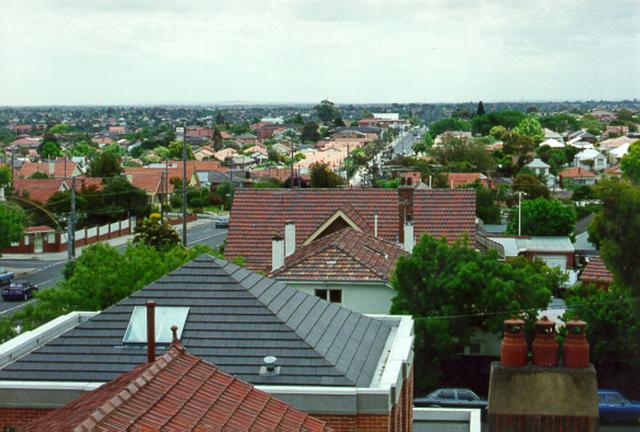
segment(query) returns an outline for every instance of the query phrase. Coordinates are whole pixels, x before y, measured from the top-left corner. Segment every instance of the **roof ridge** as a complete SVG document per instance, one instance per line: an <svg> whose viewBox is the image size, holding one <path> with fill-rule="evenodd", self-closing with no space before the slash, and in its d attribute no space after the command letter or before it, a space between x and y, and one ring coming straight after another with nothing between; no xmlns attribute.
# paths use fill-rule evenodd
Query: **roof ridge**
<svg viewBox="0 0 640 432"><path fill-rule="evenodd" d="M133 380L130 383L127 387L109 400L105 402L88 414L88 418L79 425L74 428L74 432L92 431L105 418L121 405L130 399L164 369L176 358L181 354L178 350L170 348L165 354L159 357Z"/></svg>

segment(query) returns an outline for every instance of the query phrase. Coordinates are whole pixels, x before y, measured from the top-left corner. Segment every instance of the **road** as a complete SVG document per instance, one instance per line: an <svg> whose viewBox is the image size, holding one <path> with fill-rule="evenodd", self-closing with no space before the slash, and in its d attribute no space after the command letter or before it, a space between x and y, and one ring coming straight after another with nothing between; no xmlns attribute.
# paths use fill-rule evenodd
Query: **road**
<svg viewBox="0 0 640 432"><path fill-rule="evenodd" d="M413 155L413 144L417 141L421 139L423 134L429 129L423 126L422 127L416 128L406 132L402 132L400 136L396 140L392 141L394 154L399 155Z"/></svg>
<svg viewBox="0 0 640 432"><path fill-rule="evenodd" d="M16 270L20 273L20 269L24 269L26 274L17 276L16 278L28 280L37 285L41 289L49 288L62 279L62 271L66 260L52 261L48 260L30 259L21 260L11 259L0 259L0 266L12 268ZM214 248L220 245L226 237L227 229L215 229L213 221L196 225L188 228L188 245L200 244L204 244ZM5 301L0 298L0 318L20 309L26 305L36 301L33 299L25 302ZM122 245L117 248L121 251L125 249L126 245ZM182 232L181 227L178 232Z"/></svg>

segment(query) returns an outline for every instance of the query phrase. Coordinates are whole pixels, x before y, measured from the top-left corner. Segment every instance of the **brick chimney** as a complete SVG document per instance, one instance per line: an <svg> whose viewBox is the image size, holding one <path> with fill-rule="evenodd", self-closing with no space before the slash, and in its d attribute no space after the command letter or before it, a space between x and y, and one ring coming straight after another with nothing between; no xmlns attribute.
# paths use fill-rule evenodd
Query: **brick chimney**
<svg viewBox="0 0 640 432"><path fill-rule="evenodd" d="M565 344L565 366L557 366L558 345L555 340L555 323L546 317L536 322L536 331L533 347L533 364L528 364L523 332L524 321L513 319L504 322L505 334L500 350L501 362L492 362L489 387L488 410L489 432L558 432L573 431L596 432L598 425L598 403L596 370L588 361L588 344L586 358L584 332L586 324L580 321L567 323L568 334Z"/></svg>
<svg viewBox="0 0 640 432"><path fill-rule="evenodd" d="M155 335L155 309L156 303L152 300L146 301L147 325L147 362L151 362L155 361L156 342Z"/></svg>
<svg viewBox="0 0 640 432"><path fill-rule="evenodd" d="M404 226L407 221L411 219L414 212L413 205L414 191L414 187L405 185L398 188L398 198L399 220L399 224L398 228L399 234L399 242L404 244Z"/></svg>

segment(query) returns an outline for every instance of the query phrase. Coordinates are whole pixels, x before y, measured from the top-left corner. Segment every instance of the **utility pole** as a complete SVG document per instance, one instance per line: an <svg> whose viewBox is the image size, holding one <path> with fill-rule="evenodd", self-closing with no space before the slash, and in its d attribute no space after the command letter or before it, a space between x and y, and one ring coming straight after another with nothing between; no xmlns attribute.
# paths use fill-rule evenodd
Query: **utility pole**
<svg viewBox="0 0 640 432"><path fill-rule="evenodd" d="M165 188L164 183L164 171L161 171L161 175L160 190L161 193L160 198L161 222L164 222L164 203L165 199L164 192L163 194Z"/></svg>
<svg viewBox="0 0 640 432"><path fill-rule="evenodd" d="M71 196L71 203L67 226L68 230L67 241L68 260L71 261L75 256L75 224L76 202L76 178L75 176L72 177Z"/></svg>
<svg viewBox="0 0 640 432"><path fill-rule="evenodd" d="M183 142L183 179L182 183L183 201L182 205L183 227L183 235L182 237L184 246L187 247L187 147L186 136Z"/></svg>
<svg viewBox="0 0 640 432"><path fill-rule="evenodd" d="M522 195L526 193L522 191L519 191L517 192L518 196L518 236L521 236L521 205Z"/></svg>
<svg viewBox="0 0 640 432"><path fill-rule="evenodd" d="M294 187L294 143L293 139L290 140L291 150L291 164L290 171L291 169L290 180L290 185L292 190Z"/></svg>

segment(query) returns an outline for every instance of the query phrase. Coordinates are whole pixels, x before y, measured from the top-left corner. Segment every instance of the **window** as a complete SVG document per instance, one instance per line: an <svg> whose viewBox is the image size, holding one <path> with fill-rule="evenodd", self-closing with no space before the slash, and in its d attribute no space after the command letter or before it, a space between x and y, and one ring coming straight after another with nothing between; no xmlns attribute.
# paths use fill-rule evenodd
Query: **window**
<svg viewBox="0 0 640 432"><path fill-rule="evenodd" d="M315 296L319 297L332 303L341 303L342 299L341 290L335 289L329 289L331 290L323 289L316 289L314 292Z"/></svg>
<svg viewBox="0 0 640 432"><path fill-rule="evenodd" d="M612 393L609 393L608 395L607 393L607 402L610 404L621 404L625 401L624 400L619 394Z"/></svg>
<svg viewBox="0 0 640 432"><path fill-rule="evenodd" d="M439 395L439 398L442 399L455 399L455 395L453 390L442 390Z"/></svg>
<svg viewBox="0 0 640 432"><path fill-rule="evenodd" d="M466 390L458 390L458 399L468 401L472 401L476 400L475 394L470 391Z"/></svg>
<svg viewBox="0 0 640 432"><path fill-rule="evenodd" d="M184 327L189 309L188 307L155 307L155 334L157 343L170 343L172 339L171 327L175 324L178 328L177 336L180 338ZM123 339L124 343L147 343L147 325L146 306L135 306Z"/></svg>

